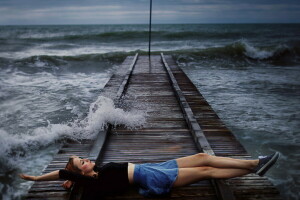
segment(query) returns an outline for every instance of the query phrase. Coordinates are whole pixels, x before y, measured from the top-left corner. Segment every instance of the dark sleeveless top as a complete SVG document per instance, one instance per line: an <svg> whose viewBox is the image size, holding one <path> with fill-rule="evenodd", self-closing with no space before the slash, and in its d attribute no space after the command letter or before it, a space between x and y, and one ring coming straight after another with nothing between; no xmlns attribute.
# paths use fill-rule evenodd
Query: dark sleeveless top
<svg viewBox="0 0 300 200"><path fill-rule="evenodd" d="M77 184L77 183L84 187L85 193L91 193L99 195L103 195L119 193L124 191L128 189L129 185L128 174L128 163L114 163L112 162L107 164L102 167L97 167L95 164L94 171L98 172L98 176L97 178L86 176L66 170L59 170L59 175L60 179L68 180L73 181Z"/></svg>

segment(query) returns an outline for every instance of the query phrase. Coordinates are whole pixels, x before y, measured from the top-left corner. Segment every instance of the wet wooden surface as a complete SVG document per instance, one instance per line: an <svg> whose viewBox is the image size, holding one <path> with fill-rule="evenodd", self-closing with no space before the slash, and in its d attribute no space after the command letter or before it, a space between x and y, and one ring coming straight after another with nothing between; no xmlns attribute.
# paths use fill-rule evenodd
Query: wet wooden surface
<svg viewBox="0 0 300 200"><path fill-rule="evenodd" d="M218 116L200 93L195 86L185 74L177 65L170 56L166 56L166 60L172 71L178 83L180 88L184 95L196 118L196 119L216 156L221 156L244 159L251 159L251 157L227 127L226 127ZM228 179L230 187L234 194L236 199L281 199L278 191L266 177L260 177L254 174L250 174L239 178Z"/></svg>
<svg viewBox="0 0 300 200"><path fill-rule="evenodd" d="M146 122L143 127L138 128L131 130L121 126L113 128L108 136L107 140L104 147L104 151L100 161L102 165L109 162L131 162L136 163L159 162L199 153L199 149L194 141L191 131L188 126L160 57L160 55L150 57L152 58L150 64L148 56L139 56L125 91L125 96L123 100L123 107L128 110L138 109L146 111ZM231 132L222 122L194 85L177 65L170 56L165 56L167 62L175 78L195 117L215 154L219 156L247 159L251 158L244 148L237 140ZM268 179L253 174L228 180L230 188L234 194L236 199L281 199L278 192ZM216 191L209 180L203 181L184 187L174 189L169 197L162 199L217 199ZM72 144L65 144L57 155L45 170L44 173L54 170L64 168L69 156L74 154L80 156L87 157L93 143L93 141L83 141L82 143ZM54 182L41 182L35 183L28 193L27 199L69 199L69 194L60 185L61 181ZM104 89L103 95L112 97L116 93L126 74L126 70L130 64L133 57L128 57L121 66L116 75L114 75L106 85ZM144 199L134 188L123 195L108 197L108 199Z"/></svg>
<svg viewBox="0 0 300 200"><path fill-rule="evenodd" d="M70 156L75 155L86 158L90 156L89 155L94 143L94 140L83 140L79 141L68 141L62 146L49 165L43 170L43 174L60 169L64 169L67 162ZM44 181L40 182L35 182L30 189L24 199L70 199L70 191L66 191L61 185L64 181ZM108 82L105 86L101 95L112 99L116 98L119 89L122 84L134 57L129 55L125 60L118 68L118 69L112 76Z"/></svg>

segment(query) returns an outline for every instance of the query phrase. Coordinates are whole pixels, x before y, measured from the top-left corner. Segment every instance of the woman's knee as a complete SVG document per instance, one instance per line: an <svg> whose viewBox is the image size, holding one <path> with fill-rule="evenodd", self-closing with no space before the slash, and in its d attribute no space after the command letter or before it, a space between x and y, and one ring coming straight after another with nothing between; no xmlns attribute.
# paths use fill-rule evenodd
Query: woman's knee
<svg viewBox="0 0 300 200"><path fill-rule="evenodd" d="M195 155L200 159L207 159L211 156L205 153L199 153Z"/></svg>
<svg viewBox="0 0 300 200"><path fill-rule="evenodd" d="M198 171L199 175L205 178L206 179L212 178L214 173L215 168L207 166L203 166L205 167L198 167Z"/></svg>

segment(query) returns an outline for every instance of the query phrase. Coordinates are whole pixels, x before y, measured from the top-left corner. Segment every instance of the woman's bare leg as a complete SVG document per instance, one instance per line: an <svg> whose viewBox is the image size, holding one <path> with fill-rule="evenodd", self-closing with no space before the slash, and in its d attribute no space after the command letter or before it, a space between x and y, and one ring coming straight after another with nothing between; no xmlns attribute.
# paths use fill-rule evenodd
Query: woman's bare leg
<svg viewBox="0 0 300 200"><path fill-rule="evenodd" d="M173 187L178 187L183 186L197 182L201 180L208 179L213 179L211 178L217 179L230 178L242 176L251 173L251 171L246 169L230 169L224 168L204 167L194 167L192 168L179 168L179 171L178 176L175 182L174 183Z"/></svg>
<svg viewBox="0 0 300 200"><path fill-rule="evenodd" d="M179 168L188 168L195 167L208 166L218 168L227 168L244 169L248 169L250 170L257 166L258 162L258 160L245 160L229 158L225 157L211 156L207 154L203 153L199 153L194 155L180 158L176 159Z"/></svg>

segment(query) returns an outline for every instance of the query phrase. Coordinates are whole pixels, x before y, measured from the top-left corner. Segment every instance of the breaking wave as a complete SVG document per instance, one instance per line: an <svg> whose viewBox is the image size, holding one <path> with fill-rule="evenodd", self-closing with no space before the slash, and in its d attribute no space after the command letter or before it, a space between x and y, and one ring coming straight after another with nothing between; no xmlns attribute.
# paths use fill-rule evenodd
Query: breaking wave
<svg viewBox="0 0 300 200"><path fill-rule="evenodd" d="M62 56L40 55L32 56L25 58L17 60L14 62L21 63L33 63L40 62L49 63L56 66L72 61L92 61L96 62L107 61L113 63L119 63L123 61L126 57L127 56L132 55L132 53L130 52L111 52L113 53L95 54L85 54L70 56Z"/></svg>
<svg viewBox="0 0 300 200"><path fill-rule="evenodd" d="M200 49L196 49L180 50L173 52L177 58L182 59L188 59L189 55L193 59L209 59L209 60L221 58L222 60L227 58L237 60L235 61L241 60L245 60L270 61L282 61L281 64L284 64L286 61L289 65L291 62L300 63L300 41L297 41L292 44L292 42L285 44L281 44L276 46L266 47L256 47L248 42L244 41L238 41L231 44L219 47L212 47ZM185 54L187 56L181 56Z"/></svg>
<svg viewBox="0 0 300 200"><path fill-rule="evenodd" d="M285 60L289 64L292 62L300 63L300 41L292 41L285 44L280 44L276 46L262 47L257 47L253 45L246 41L241 40L227 45L216 47L190 48L178 50L169 50L163 51L166 54L171 54L179 56L191 56L194 58L202 59L229 58L237 60L243 60L248 59L262 61L282 61L284 64ZM24 64L33 63L46 63L53 66L59 66L69 62L76 61L80 61L99 62L103 61L113 63L120 63L127 57L125 56L133 55L138 52L141 55L145 55L148 53L145 51L138 50L126 52L124 51L99 54L83 54L71 56L64 56L40 55L32 56L25 58L15 60L16 63L26 63ZM158 54L162 51L152 51L153 54Z"/></svg>
<svg viewBox="0 0 300 200"><path fill-rule="evenodd" d="M142 40L146 41L149 34L148 30L142 30L140 31L119 31L98 33L90 34L92 33L83 34L79 33L69 34L37 34L25 35L18 37L21 39L40 41L82 41L86 40L93 41L109 41L116 42L114 41ZM190 39L214 39L235 38L239 38L243 36L243 34L239 32L209 32L201 31L203 32L195 31L152 31L153 38L160 40L172 40L185 39L183 40Z"/></svg>
<svg viewBox="0 0 300 200"><path fill-rule="evenodd" d="M9 168L14 166L18 166L18 162L19 158L26 157L28 153L39 150L64 139L70 139L79 141L83 139L92 139L96 137L100 130L101 130L109 123L115 126L118 125L124 125L129 128L141 127L145 121L145 113L142 111L125 111L120 108L116 108L112 99L106 97L100 96L96 101L91 104L87 116L81 120L76 120L70 123L52 124L48 121L48 125L44 127L35 128L32 132L20 134L10 134L0 128L0 151L2 152L0 156L1 163L5 163L6 166L2 166L2 170L4 167Z"/></svg>

